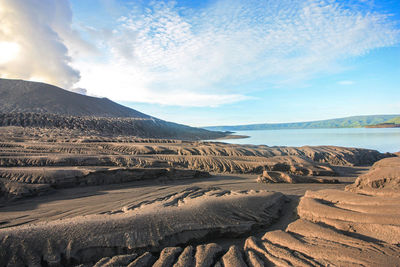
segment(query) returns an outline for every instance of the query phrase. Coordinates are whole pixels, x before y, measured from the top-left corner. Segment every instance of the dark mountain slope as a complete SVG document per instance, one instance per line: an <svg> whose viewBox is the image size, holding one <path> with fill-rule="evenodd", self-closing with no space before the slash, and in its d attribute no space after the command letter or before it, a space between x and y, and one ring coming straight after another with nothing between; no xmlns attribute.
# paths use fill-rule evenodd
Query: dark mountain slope
<svg viewBox="0 0 400 267"><path fill-rule="evenodd" d="M150 116L116 103L106 98L99 98L82 95L65 90L49 84L19 80L0 79L0 113L19 112L48 113L61 115L84 116L111 117L122 117L149 118Z"/></svg>
<svg viewBox="0 0 400 267"><path fill-rule="evenodd" d="M134 136L144 138L179 139L184 140L200 140L221 138L227 135L226 133L214 131L209 131L204 129L186 126L153 118L123 118L95 117L61 116L63 115L40 113L0 113L0 126L13 126L30 127L45 128L49 129L54 128L79 131L83 135L118 136Z"/></svg>
<svg viewBox="0 0 400 267"><path fill-rule="evenodd" d="M130 108L120 105L105 98L90 97L71 92L48 84L18 80L0 79L0 126L13 126L66 129L77 130L84 134L115 135L125 135L149 138L182 139L189 140L214 139L224 137L227 133L206 130L165 121L147 115Z"/></svg>

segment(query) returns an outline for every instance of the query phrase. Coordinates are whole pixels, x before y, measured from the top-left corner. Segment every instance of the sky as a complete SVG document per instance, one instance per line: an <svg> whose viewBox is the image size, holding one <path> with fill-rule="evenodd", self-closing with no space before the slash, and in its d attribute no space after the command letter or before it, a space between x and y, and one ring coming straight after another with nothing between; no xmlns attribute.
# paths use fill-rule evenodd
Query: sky
<svg viewBox="0 0 400 267"><path fill-rule="evenodd" d="M396 0L352 0L346 1L324 0L213 0L194 1L63 0L0 0L0 77L47 82L78 93L107 98L158 118L194 126L231 125L262 123L308 121L358 115L385 114L400 114L400 2Z"/></svg>

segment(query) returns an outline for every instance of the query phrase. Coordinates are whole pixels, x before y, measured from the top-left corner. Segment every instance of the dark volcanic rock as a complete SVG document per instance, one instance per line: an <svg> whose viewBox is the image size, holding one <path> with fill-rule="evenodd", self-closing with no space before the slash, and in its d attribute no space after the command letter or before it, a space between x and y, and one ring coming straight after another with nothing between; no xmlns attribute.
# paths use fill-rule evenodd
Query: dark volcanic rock
<svg viewBox="0 0 400 267"><path fill-rule="evenodd" d="M212 139L221 138L228 134L221 132L215 132L187 126L165 121L159 119L147 117L143 118L122 118L67 116L55 114L33 113L0 113L0 126L11 126L34 127L52 129L52 128L78 131L85 135L116 136L120 135L141 137L144 138L162 138L191 140Z"/></svg>

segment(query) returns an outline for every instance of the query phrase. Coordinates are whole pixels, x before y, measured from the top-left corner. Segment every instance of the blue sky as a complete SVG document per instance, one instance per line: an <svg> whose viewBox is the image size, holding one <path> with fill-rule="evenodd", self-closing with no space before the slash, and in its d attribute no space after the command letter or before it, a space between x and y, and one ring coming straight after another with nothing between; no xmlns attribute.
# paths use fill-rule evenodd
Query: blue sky
<svg viewBox="0 0 400 267"><path fill-rule="evenodd" d="M20 24L15 25L15 19L7 24L8 31L0 31L0 43L15 44L19 51L13 59L0 57L0 77L45 81L68 89L108 98L161 119L197 126L244 124L270 122L287 122L315 120L357 115L380 114L400 114L400 3L396 1L273 0L143 1L95 0L42 0L38 6L37 0L6 0L0 6L0 13L18 15ZM47 58L54 64L39 64L37 59L41 56L38 52L45 45ZM26 34L30 27L35 34Z"/></svg>

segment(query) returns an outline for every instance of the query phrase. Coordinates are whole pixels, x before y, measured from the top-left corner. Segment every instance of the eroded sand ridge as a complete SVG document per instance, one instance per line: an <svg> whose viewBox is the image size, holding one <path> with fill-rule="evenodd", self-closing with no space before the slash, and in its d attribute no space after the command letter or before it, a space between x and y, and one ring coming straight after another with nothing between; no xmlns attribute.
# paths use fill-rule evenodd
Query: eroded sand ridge
<svg viewBox="0 0 400 267"><path fill-rule="evenodd" d="M400 232L399 159L396 155L383 154L373 150L327 146L313 147L277 147L227 144L221 143L138 138L123 136L108 136L85 135L78 131L13 127L0 127L0 187L1 191L0 224L0 264L6 266L244 266L394 266L400 262ZM363 166L373 165L367 174ZM348 185L340 183L355 180L354 184Z"/></svg>

